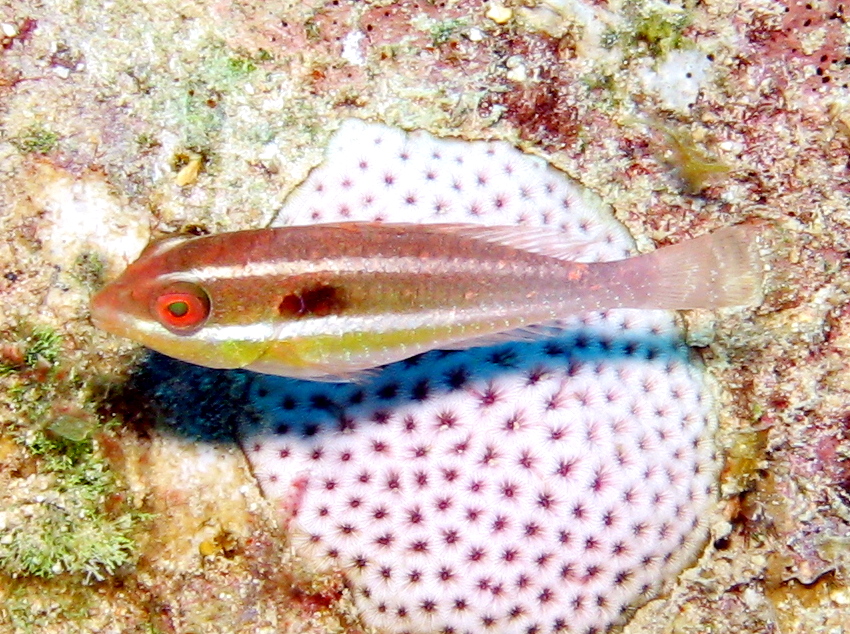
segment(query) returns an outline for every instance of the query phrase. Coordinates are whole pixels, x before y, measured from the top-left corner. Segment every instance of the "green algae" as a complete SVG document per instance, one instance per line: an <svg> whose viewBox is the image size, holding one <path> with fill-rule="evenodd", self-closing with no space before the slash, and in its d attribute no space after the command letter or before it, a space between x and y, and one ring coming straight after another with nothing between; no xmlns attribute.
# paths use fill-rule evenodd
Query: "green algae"
<svg viewBox="0 0 850 634"><path fill-rule="evenodd" d="M31 576L47 578L66 573L82 576L86 582L101 580L114 573L117 568L132 561L135 547L132 532L138 518L132 511L110 516L102 506L115 484L114 478L105 462L93 455L91 441L61 443L85 446L66 452L45 439L42 433L32 438L31 451L48 459L40 472L51 475L49 490L23 499L5 511L7 526L0 544L0 569L10 577Z"/></svg>
<svg viewBox="0 0 850 634"><path fill-rule="evenodd" d="M27 580L14 581L10 583L11 590L8 594L2 607L5 615L16 633L28 634L32 632L43 633L54 627L60 618L79 622L86 618L91 604L90 595L80 587L64 587L60 589L46 586L49 582Z"/></svg>
<svg viewBox="0 0 850 634"><path fill-rule="evenodd" d="M659 122L650 122L649 125L663 134L670 156L665 160L673 169L681 181L685 192L692 195L698 194L716 178L727 174L731 171L729 166L713 156L699 144L688 129L674 129Z"/></svg>
<svg viewBox="0 0 850 634"><path fill-rule="evenodd" d="M654 57L659 57L673 50L683 48L687 42L683 32L691 24L691 18L687 13L651 11L645 14L637 16L634 22L634 29L632 33L633 42L644 44Z"/></svg>
<svg viewBox="0 0 850 634"><path fill-rule="evenodd" d="M48 154L56 147L59 141L59 135L38 123L27 128L19 135L11 139L11 143L20 151L26 154Z"/></svg>
<svg viewBox="0 0 850 634"><path fill-rule="evenodd" d="M660 7L639 1L631 1L624 6L625 24L609 28L602 36L601 42L604 48L622 47L632 54L639 55L641 51L646 51L653 57L662 57L671 51L692 46L691 42L685 35L686 30L693 22L692 12L686 9L669 6Z"/></svg>
<svg viewBox="0 0 850 634"><path fill-rule="evenodd" d="M58 356L61 338L54 330L47 328L34 328L29 335L20 340L15 344L9 344L0 359L0 376L9 375L25 367L33 368L41 360L52 364Z"/></svg>
<svg viewBox="0 0 850 634"><path fill-rule="evenodd" d="M672 152L671 162L685 187L686 193L697 194L703 189L715 178L729 173L731 168L699 147L691 135L685 132L674 131L665 133Z"/></svg>
<svg viewBox="0 0 850 634"><path fill-rule="evenodd" d="M0 391L0 409L10 412L0 423L2 435L22 449L17 467L5 472L2 510L0 514L0 573L12 578L26 577L51 578L67 574L86 582L103 580L124 565L132 563L136 549L134 535L141 521L148 517L130 506L126 489L101 452L99 438L111 432L95 413L89 380L72 368L63 356L63 337L53 329L45 326L19 325L14 331L5 334L0 369L2 384Z"/></svg>
<svg viewBox="0 0 850 634"><path fill-rule="evenodd" d="M254 57L231 49L219 43L212 43L198 52L199 62L194 73L188 77L182 86L181 115L185 147L203 154L205 149L216 145L226 120L224 104L228 97L241 89L245 83L258 69L257 63L265 56Z"/></svg>
<svg viewBox="0 0 850 634"><path fill-rule="evenodd" d="M433 47L439 47L458 37L460 30L466 27L468 22L462 19L449 19L434 23L429 30Z"/></svg>
<svg viewBox="0 0 850 634"><path fill-rule="evenodd" d="M104 284L105 280L106 263L101 255L95 252L84 252L77 256L70 274L89 291L94 291L100 288Z"/></svg>
<svg viewBox="0 0 850 634"><path fill-rule="evenodd" d="M257 66L253 60L248 57L236 56L227 58L226 63L228 69L234 78L247 76L257 70Z"/></svg>

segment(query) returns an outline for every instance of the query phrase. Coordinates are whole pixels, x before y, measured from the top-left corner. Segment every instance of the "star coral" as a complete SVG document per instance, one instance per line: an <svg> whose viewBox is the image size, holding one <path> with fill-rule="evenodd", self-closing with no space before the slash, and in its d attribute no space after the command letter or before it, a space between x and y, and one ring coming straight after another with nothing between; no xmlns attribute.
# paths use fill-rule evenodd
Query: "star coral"
<svg viewBox="0 0 850 634"><path fill-rule="evenodd" d="M261 421L241 428L241 443L265 492L292 528L294 549L317 571L342 570L346 575L365 622L386 632L599 632L620 621L686 564L702 540L715 481L712 402L698 367L691 363L671 313L623 310L572 317L552 337L463 351L433 352L389 367L360 384L321 384L257 375L249 398ZM332 140L328 158L288 200L279 217L284 223L354 219L520 223L559 226L573 244L577 260L618 259L632 247L624 230L562 174L504 144L443 140L350 121Z"/></svg>

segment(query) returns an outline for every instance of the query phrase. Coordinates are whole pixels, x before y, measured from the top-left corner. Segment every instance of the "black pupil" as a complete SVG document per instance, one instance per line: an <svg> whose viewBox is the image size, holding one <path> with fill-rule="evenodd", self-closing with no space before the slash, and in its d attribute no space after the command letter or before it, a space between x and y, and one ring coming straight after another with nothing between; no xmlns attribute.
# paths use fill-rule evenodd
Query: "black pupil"
<svg viewBox="0 0 850 634"><path fill-rule="evenodd" d="M189 311L189 306L187 302L180 300L181 301L176 301L169 304L168 307L169 312L175 317L184 317Z"/></svg>

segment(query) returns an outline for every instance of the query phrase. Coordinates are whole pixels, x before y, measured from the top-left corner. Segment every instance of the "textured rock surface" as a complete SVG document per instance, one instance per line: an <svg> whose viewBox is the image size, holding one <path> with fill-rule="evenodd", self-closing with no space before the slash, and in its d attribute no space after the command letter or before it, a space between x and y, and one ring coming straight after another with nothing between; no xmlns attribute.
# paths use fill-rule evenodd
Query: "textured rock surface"
<svg viewBox="0 0 850 634"><path fill-rule="evenodd" d="M594 3L505 1L498 12L480 0L273 0L212 3L181 0L95 2L13 0L0 4L0 299L0 512L58 497L26 485L55 481L27 441L57 423L96 431L98 422L116 422L88 437L92 456L108 467L119 485L91 499L100 517L119 518L124 506L157 513L154 532L139 524L133 559L100 584L84 586L82 577L0 579L0 630L16 632L351 632L359 630L337 578L311 576L305 586L292 583L297 568L245 468L227 482L189 464L200 492L173 486L171 465L210 457L175 435L201 427L225 443L231 421L247 414L230 404L245 382L238 374L211 374L153 357L140 368L141 389L121 398L132 346L91 330L86 314L91 287L125 266L130 243L148 232L217 231L266 225L320 158L339 121L354 116L446 136L513 140L563 169L611 205L643 251L759 215L773 221L782 235L765 304L758 310L687 316L690 337L702 345L708 371L718 382L722 514L712 520L709 543L698 565L684 572L669 593L641 608L625 628L628 633L836 634L846 629L850 592L847 427L850 221L847 170L850 153L846 2L806 0ZM123 212L110 233L60 230L74 224L64 210L118 208ZM682 60L694 63L680 99L669 100L665 70ZM242 496L241 487L252 489L247 517L220 511ZM60 345L45 350L45 330L61 335ZM238 465L242 454L231 446L224 455ZM51 195L65 192L67 204L57 208ZM60 494L79 497L78 483ZM76 518L78 535L90 520Z"/></svg>

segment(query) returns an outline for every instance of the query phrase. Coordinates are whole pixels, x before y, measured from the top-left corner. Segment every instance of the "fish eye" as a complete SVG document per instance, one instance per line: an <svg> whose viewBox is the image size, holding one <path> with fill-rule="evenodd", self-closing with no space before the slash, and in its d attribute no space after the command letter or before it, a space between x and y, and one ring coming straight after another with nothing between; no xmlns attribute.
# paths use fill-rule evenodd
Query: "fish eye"
<svg viewBox="0 0 850 634"><path fill-rule="evenodd" d="M177 283L167 287L156 296L152 303L152 313L159 322L174 334L187 335L197 331L206 321L210 313L210 301L206 292L199 286L189 283Z"/></svg>

